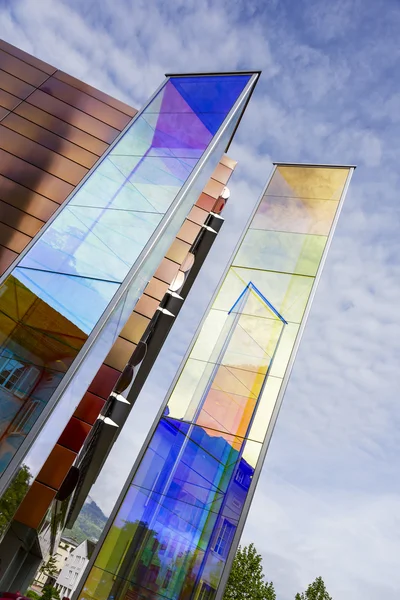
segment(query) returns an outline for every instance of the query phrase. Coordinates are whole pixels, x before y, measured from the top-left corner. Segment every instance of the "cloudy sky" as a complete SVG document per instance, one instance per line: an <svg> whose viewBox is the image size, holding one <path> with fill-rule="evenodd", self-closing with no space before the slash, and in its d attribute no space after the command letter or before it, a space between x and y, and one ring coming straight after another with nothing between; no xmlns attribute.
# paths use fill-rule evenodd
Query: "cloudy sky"
<svg viewBox="0 0 400 600"><path fill-rule="evenodd" d="M400 4L394 0L241 0L177 0L173 1L135 0L4 0L0 2L0 37L139 108L162 80L164 73L203 70L263 69L263 75L229 154L241 162L232 181L230 205L225 214L227 222L208 263L209 270L200 277L157 364L157 372L148 383L135 408L135 421L143 423L142 432L132 441L132 431L122 435L112 457L114 482L100 482L93 495L105 512L109 511L114 499L112 490L122 483L194 331L245 218L253 206L274 161L358 164L309 320L242 541L253 541L263 555L268 578L274 580L279 600L290 600L316 576L322 574L335 600L391 600L400 597L400 519L399 434L400 295L399 190L400 88ZM129 440L132 456L125 451Z"/></svg>

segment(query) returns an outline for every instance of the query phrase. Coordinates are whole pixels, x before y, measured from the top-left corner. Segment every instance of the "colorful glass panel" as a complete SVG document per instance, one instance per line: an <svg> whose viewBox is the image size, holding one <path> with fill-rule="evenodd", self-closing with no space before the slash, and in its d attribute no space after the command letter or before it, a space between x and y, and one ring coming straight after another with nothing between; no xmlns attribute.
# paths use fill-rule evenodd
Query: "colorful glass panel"
<svg viewBox="0 0 400 600"><path fill-rule="evenodd" d="M3 370L4 386L0 390L5 399L0 406L0 428L3 423L0 441L0 475L16 453L13 449L24 440L44 408L65 399L65 414L73 410L71 388L77 401L85 391L85 383L96 362L98 368L108 353L115 337L124 326L140 295L154 273L218 162L237 124L252 86L246 86L254 75L171 77L140 114L134 120L32 246L0 287L1 341L0 356L8 361ZM36 399L38 383L32 383L30 390L17 391L26 357L39 333L27 324L30 308L10 317L9 290L18 287L19 293L30 298L32 306L40 305L47 316L39 335L48 340L59 339L61 334L53 327L54 323L63 328L63 343L71 338L80 340L63 354L58 348L53 357L36 357L32 362L37 368L54 369L53 361L70 359L64 369L56 369L58 385L78 353L89 350L84 362L74 362L75 376L66 391L55 392L57 386L47 386L46 398ZM112 325L104 334L100 330L95 343L88 348L83 346L105 310ZM137 268L122 306L114 300L117 307L107 309L122 283L126 281L136 264ZM47 435L44 446L39 439L36 446L47 447L54 436L56 441L64 425L53 422L53 431L49 432L45 426L41 433ZM200 158L209 147L217 131L221 133L218 143L214 143L201 170L197 168ZM152 241L151 251L142 263L141 255ZM32 468L37 470L39 465L34 447L31 451L36 458ZM187 190L178 203L177 197L186 184ZM42 353L54 342L46 342L42 346ZM15 435L15 419L22 434ZM187 180L193 173L193 180L189 187ZM35 382L32 370L29 381ZM1 451L2 443L8 452ZM21 422L21 405L24 416Z"/></svg>
<svg viewBox="0 0 400 600"><path fill-rule="evenodd" d="M173 390L166 402L163 416L155 426L151 440L132 478L82 592L82 598L168 598L172 600L194 600L200 597L215 598L257 465L268 429L274 422L276 405L320 264L349 172L348 168L277 166L257 211L198 334ZM183 102L180 110L187 110Z"/></svg>

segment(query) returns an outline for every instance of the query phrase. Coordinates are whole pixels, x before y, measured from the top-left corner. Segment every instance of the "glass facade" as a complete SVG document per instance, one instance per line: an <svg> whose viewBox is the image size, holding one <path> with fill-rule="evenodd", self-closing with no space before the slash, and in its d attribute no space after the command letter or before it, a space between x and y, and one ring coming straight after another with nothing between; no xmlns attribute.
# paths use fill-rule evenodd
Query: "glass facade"
<svg viewBox="0 0 400 600"><path fill-rule="evenodd" d="M245 502L259 471L267 432L304 317L323 255L351 170L344 168L281 165L276 168L216 297L199 331L174 387L152 432L150 440L134 470L81 592L81 599L157 599L184 600L215 597L228 560L234 550L233 544L240 521L242 527Z"/></svg>
<svg viewBox="0 0 400 600"><path fill-rule="evenodd" d="M149 281L227 146L255 81L251 74L170 77L80 187L0 286L0 474L4 472L42 414L49 414L51 408L61 396L60 385L74 360L86 353L86 359L77 363L73 385L63 391L66 399L43 444L39 444L44 458L62 431L63 427L131 313L138 298ZM33 448L34 460L28 466L34 476L42 461ZM101 320L103 329L93 332ZM98 340L87 347L88 338Z"/></svg>

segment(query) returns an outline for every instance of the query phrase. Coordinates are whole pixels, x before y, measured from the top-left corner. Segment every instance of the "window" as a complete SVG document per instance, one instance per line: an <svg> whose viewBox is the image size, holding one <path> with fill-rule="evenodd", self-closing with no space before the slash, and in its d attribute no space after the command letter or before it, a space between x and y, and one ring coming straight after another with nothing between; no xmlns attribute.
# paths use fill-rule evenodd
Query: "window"
<svg viewBox="0 0 400 600"><path fill-rule="evenodd" d="M68 573L68 575L66 575L66 579L70 579L72 575L72 570L69 570Z"/></svg>
<svg viewBox="0 0 400 600"><path fill-rule="evenodd" d="M2 355L0 359L0 386L8 390L21 399L25 398L30 392L34 386L40 374L39 369L28 364L28 365L16 359L12 353L6 351L7 355Z"/></svg>
<svg viewBox="0 0 400 600"><path fill-rule="evenodd" d="M244 473L240 468L237 472L235 479L238 483L243 485L245 477Z"/></svg>
<svg viewBox="0 0 400 600"><path fill-rule="evenodd" d="M210 600L214 597L215 591L212 587L204 583L203 584L198 597L198 600Z"/></svg>
<svg viewBox="0 0 400 600"><path fill-rule="evenodd" d="M230 543L232 539L235 528L229 521L225 519L222 524L217 540L214 550L216 553L225 558L228 552Z"/></svg>
<svg viewBox="0 0 400 600"><path fill-rule="evenodd" d="M162 585L163 588L167 588L168 587L172 577L172 570L168 569L163 582Z"/></svg>

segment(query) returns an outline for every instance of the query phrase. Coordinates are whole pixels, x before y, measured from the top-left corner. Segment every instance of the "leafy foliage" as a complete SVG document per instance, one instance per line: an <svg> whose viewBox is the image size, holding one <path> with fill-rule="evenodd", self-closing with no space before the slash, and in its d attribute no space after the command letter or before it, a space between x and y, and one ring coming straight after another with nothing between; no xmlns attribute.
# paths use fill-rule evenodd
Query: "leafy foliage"
<svg viewBox="0 0 400 600"><path fill-rule="evenodd" d="M33 600L38 600L41 598L40 594L39 594L33 590L29 590L25 595L26 595L26 597L30 598Z"/></svg>
<svg viewBox="0 0 400 600"><path fill-rule="evenodd" d="M3 532L11 521L18 507L25 495L29 487L31 476L28 466L23 465L5 493L3 495L0 500L0 534Z"/></svg>
<svg viewBox="0 0 400 600"><path fill-rule="evenodd" d="M232 567L225 591L223 600L276 600L276 596L273 584L265 581L263 571L262 562L262 558L255 548L254 544L251 544L243 548L239 546Z"/></svg>
<svg viewBox="0 0 400 600"><path fill-rule="evenodd" d="M51 585L45 585L43 588L41 596L42 600L60 600L60 596L58 590L54 587Z"/></svg>
<svg viewBox="0 0 400 600"><path fill-rule="evenodd" d="M50 556L47 562L43 563L41 567L40 568L40 572L49 577L56 577L58 574L57 561L55 557L56 556Z"/></svg>
<svg viewBox="0 0 400 600"><path fill-rule="evenodd" d="M317 577L314 582L309 585L306 591L300 594L296 594L295 600L332 600L332 597L328 593L324 582L321 577Z"/></svg>

